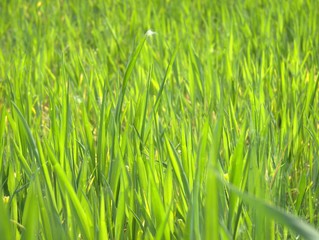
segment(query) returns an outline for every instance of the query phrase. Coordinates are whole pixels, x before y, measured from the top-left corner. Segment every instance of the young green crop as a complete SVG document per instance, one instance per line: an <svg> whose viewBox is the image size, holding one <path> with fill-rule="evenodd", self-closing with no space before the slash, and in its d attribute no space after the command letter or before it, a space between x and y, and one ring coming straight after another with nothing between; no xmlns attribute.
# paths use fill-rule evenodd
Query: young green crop
<svg viewBox="0 0 319 240"><path fill-rule="evenodd" d="M319 181L318 94L319 4L316 0L270 1L100 1L25 1L18 0L0 2L0 234L6 239L252 239L319 239Z"/></svg>

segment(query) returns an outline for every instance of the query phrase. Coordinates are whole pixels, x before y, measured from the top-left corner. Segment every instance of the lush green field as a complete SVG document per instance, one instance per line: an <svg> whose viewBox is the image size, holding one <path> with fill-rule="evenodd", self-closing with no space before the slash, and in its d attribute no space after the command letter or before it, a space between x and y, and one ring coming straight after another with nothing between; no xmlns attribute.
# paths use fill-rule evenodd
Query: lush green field
<svg viewBox="0 0 319 240"><path fill-rule="evenodd" d="M78 1L31 1L13 0L0 2L0 237L6 239L164 239L319 239L319 161L319 98L318 94L319 38L319 4L318 0L268 1L256 0L198 1L104 1L100 0Z"/></svg>

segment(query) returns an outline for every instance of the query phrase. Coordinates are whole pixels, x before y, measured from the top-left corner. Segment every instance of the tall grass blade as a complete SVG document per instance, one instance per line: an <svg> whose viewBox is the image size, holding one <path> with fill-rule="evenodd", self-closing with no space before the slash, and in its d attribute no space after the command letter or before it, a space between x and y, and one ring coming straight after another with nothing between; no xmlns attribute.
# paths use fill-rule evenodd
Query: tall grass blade
<svg viewBox="0 0 319 240"><path fill-rule="evenodd" d="M146 36L145 36L136 48L129 62L126 70L124 76L121 88L120 96L119 97L116 108L115 118L118 124L119 124L120 117L122 109L122 106L126 90L128 83L128 81L131 75L137 60L140 53L143 47L146 40Z"/></svg>
<svg viewBox="0 0 319 240"><path fill-rule="evenodd" d="M226 185L229 190L240 198L251 207L255 209L258 213L267 217L267 218L272 219L295 232L295 233L308 240L319 239L319 232L315 228L294 215L272 205L271 205L263 200L255 197L247 193L241 191L236 187L230 183L226 183L217 173L214 173L218 175L218 179L220 184Z"/></svg>

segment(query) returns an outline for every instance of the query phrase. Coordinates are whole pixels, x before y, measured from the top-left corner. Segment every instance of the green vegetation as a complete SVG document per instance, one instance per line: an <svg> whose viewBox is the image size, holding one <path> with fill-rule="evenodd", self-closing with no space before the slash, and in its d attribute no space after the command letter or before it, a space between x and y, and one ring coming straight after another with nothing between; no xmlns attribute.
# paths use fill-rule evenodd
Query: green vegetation
<svg viewBox="0 0 319 240"><path fill-rule="evenodd" d="M269 239L319 239L319 161L319 98L318 94L319 38L319 4L318 0L265 1L261 0L225 1L212 0L202 1L105 1L99 0L77 1L14 1L0 1L0 237L6 239ZM156 34L145 34L151 28Z"/></svg>

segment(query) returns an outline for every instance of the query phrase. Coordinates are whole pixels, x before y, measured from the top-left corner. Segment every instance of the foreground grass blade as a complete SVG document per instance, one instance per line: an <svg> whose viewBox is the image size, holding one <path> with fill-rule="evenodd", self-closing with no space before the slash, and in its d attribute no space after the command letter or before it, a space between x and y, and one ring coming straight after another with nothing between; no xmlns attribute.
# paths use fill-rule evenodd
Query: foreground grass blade
<svg viewBox="0 0 319 240"><path fill-rule="evenodd" d="M205 239L218 239L220 236L220 232L221 232L219 224L219 194L220 186L218 182L214 173L214 169L217 168L218 162L218 158L222 135L223 123L223 115L218 120L215 127L213 132L213 136L214 142L211 151L210 159L207 164L207 185L206 189L207 195L206 216L205 229Z"/></svg>
<svg viewBox="0 0 319 240"><path fill-rule="evenodd" d="M13 230L11 222L10 224L10 219L8 213L7 206L4 206L8 203L6 198L1 195L0 204L0 229L1 237L4 239L13 239L12 228Z"/></svg>
<svg viewBox="0 0 319 240"><path fill-rule="evenodd" d="M76 217L77 217L79 221L78 222L80 226L83 231L84 235L87 239L92 239L93 236L92 231L92 226L93 228L92 221L90 215L85 212L78 197L61 166L58 162L55 156L50 148L48 146L48 151L52 165L59 181L59 182L64 190L66 191L67 195L72 203L74 208L74 213Z"/></svg>
<svg viewBox="0 0 319 240"><path fill-rule="evenodd" d="M29 194L28 194L24 208L23 214L22 223L25 228L25 229L22 234L22 239L33 239L37 236L39 228L39 209L38 194L36 190L36 182L37 180L33 181L32 181L28 190L29 190ZM36 178L38 177L38 173L35 177Z"/></svg>
<svg viewBox="0 0 319 240"><path fill-rule="evenodd" d="M166 138L165 137L165 142L171 162L176 177L179 183L182 188L186 198L187 200L190 196L190 192L187 178L180 159L179 158L171 142Z"/></svg>
<svg viewBox="0 0 319 240"><path fill-rule="evenodd" d="M101 190L100 205L99 228L99 239L101 240L108 239L108 235L106 222L105 209L105 203L104 192L102 188Z"/></svg>
<svg viewBox="0 0 319 240"><path fill-rule="evenodd" d="M316 229L299 218L274 206L269 204L263 200L257 198L245 192L241 192L238 188L231 184L224 181L219 175L219 173L214 173L218 175L218 179L220 184L225 184L230 191L235 194L251 207L255 209L260 214L274 220L279 223L287 227L305 239L310 240L319 239L319 233Z"/></svg>

